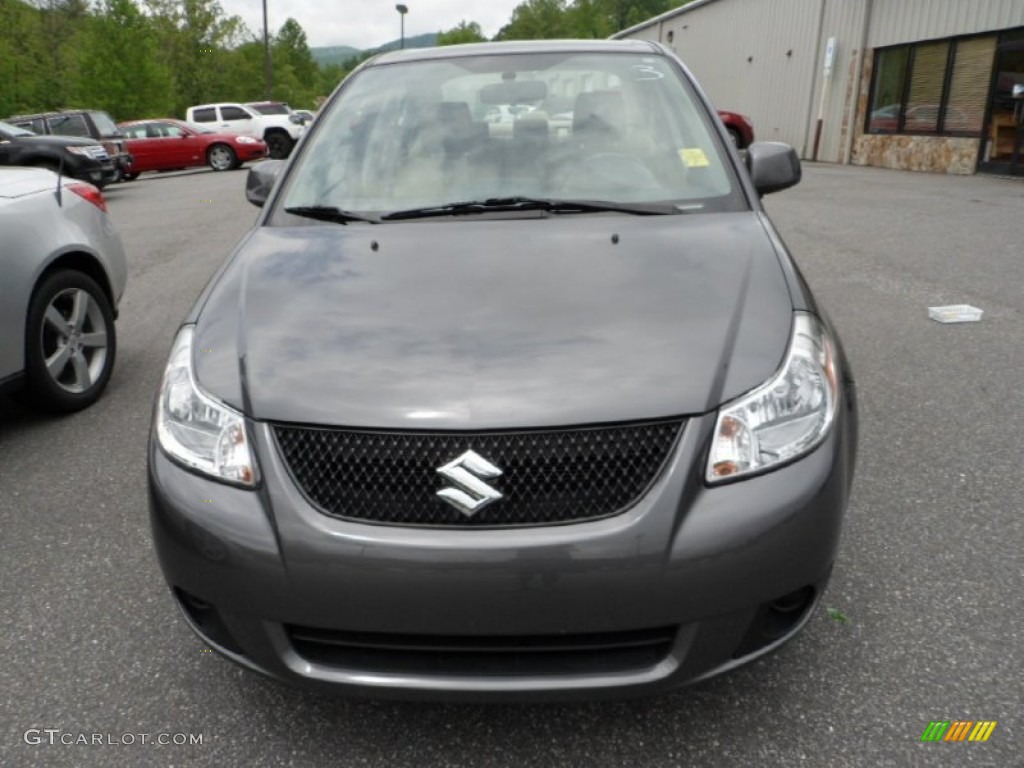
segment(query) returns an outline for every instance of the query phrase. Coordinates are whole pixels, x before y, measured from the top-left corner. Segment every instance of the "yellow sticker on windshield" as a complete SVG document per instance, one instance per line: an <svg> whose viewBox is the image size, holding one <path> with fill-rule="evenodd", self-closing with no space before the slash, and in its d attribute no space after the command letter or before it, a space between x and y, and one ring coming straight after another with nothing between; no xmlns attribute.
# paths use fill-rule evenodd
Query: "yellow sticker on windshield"
<svg viewBox="0 0 1024 768"><path fill-rule="evenodd" d="M700 148L684 148L677 151L681 160L688 167L708 167L710 164L705 152Z"/></svg>

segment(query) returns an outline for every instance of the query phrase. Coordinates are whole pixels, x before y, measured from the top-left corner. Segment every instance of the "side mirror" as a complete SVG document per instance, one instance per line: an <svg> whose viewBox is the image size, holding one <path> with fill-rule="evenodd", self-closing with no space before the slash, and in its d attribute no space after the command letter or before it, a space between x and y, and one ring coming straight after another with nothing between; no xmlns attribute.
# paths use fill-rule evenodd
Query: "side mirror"
<svg viewBox="0 0 1024 768"><path fill-rule="evenodd" d="M264 206L277 179L284 167L284 160L264 160L250 167L246 182L246 199L252 204L258 207Z"/></svg>
<svg viewBox="0 0 1024 768"><path fill-rule="evenodd" d="M752 181L759 194L764 195L794 186L801 180L802 174L800 161L794 149L787 144L775 142L755 142L748 147L746 160Z"/></svg>

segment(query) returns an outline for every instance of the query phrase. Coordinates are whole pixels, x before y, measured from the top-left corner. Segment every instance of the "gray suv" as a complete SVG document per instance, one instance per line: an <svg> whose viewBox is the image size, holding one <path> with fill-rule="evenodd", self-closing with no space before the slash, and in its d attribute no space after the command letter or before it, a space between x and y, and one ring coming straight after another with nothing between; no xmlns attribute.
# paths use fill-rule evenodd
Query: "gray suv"
<svg viewBox="0 0 1024 768"><path fill-rule="evenodd" d="M343 81L288 162L265 161L250 171L249 199L263 208L258 220L200 296L174 340L154 413L149 452L150 515L158 558L178 609L203 643L245 667L305 688L383 696L487 700L616 696L663 691L725 672L781 647L811 619L832 571L854 470L858 426L854 383L838 337L762 208L761 197L800 180L797 156L787 145L753 143L742 160L712 107L671 50L643 41L537 41L409 50L379 56ZM568 127L537 109L553 92L573 99ZM506 125L473 118L476 105L514 115Z"/></svg>

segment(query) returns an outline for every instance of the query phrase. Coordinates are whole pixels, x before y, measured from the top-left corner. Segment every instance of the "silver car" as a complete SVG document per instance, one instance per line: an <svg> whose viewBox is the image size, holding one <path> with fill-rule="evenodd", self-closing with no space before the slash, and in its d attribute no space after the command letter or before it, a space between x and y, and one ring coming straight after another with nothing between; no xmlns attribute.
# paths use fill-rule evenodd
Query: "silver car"
<svg viewBox="0 0 1024 768"><path fill-rule="evenodd" d="M116 354L115 317L126 282L127 264L121 240L110 219L103 194L92 185L37 168L0 169L0 392L16 391L33 405L50 412L72 412L91 405L101 394L110 377Z"/></svg>

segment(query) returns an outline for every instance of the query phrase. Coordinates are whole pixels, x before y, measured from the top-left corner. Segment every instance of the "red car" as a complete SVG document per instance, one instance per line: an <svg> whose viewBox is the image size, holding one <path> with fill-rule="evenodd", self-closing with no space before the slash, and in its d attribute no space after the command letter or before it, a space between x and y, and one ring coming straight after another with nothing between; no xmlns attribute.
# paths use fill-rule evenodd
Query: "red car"
<svg viewBox="0 0 1024 768"><path fill-rule="evenodd" d="M750 118L733 112L722 110L717 110L719 116L726 127L737 148L744 149L754 142L754 133L752 123Z"/></svg>
<svg viewBox="0 0 1024 768"><path fill-rule="evenodd" d="M131 180L146 171L173 170L206 165L216 171L232 170L245 162L265 157L267 153L267 144L262 140L251 136L208 132L180 120L168 119L156 119L125 122L118 125L133 159L131 171L124 178Z"/></svg>

